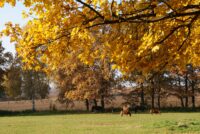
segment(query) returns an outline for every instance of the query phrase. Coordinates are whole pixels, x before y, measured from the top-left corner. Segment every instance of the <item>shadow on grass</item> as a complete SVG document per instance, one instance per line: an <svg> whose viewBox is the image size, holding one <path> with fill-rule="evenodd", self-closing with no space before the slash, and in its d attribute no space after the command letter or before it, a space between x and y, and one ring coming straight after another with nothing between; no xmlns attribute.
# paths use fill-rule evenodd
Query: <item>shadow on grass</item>
<svg viewBox="0 0 200 134"><path fill-rule="evenodd" d="M119 114L120 112L120 110L119 109L115 109L114 111L107 110L104 112L94 112L81 110L77 110L61 111L35 111L30 110L20 111L8 111L0 110L0 117L11 116L42 116L57 115L62 115L71 114L69 115L78 114L103 114L101 113L110 114Z"/></svg>
<svg viewBox="0 0 200 134"><path fill-rule="evenodd" d="M161 112L165 113L170 112L176 112L180 113L191 112L200 112L200 107L194 108L189 107L189 108L176 107L172 107L170 108L163 108L162 107Z"/></svg>
<svg viewBox="0 0 200 134"><path fill-rule="evenodd" d="M91 114L91 112L83 111L34 111L30 110L22 111L4 111L0 110L0 117L11 116L45 116L54 115L58 115L73 114Z"/></svg>

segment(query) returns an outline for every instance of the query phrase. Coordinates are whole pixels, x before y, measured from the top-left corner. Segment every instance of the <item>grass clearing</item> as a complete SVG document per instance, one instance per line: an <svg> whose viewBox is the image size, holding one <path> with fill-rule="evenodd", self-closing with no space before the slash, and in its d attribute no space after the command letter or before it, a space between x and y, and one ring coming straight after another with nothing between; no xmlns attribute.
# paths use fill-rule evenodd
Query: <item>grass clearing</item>
<svg viewBox="0 0 200 134"><path fill-rule="evenodd" d="M141 114L132 114L132 117L125 116L121 118L119 114L110 114L104 113L106 114L72 114L50 115L40 115L12 116L8 116L0 117L0 133L3 134L144 134L166 134L187 133L196 134L200 133L200 113L162 113L161 115Z"/></svg>

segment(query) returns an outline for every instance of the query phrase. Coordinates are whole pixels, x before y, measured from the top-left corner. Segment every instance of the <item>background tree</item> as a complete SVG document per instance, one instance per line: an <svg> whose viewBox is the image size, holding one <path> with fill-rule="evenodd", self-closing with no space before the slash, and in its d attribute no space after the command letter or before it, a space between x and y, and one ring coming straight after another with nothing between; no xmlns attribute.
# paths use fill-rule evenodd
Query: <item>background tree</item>
<svg viewBox="0 0 200 134"><path fill-rule="evenodd" d="M51 77L56 81L56 84L60 90L59 97L59 99L64 100L67 102L71 102L73 100L85 101L87 111L88 109L89 111L89 102L93 101L93 103L96 107L98 105L97 101L100 100L101 105L104 109L105 103L106 102L108 102L111 98L112 100L111 91L112 86L113 88L114 82L114 73L111 69L111 67L108 62L105 61L97 62L92 66L85 65L79 60L77 56L78 54L74 53L72 57L69 59L62 59L63 63L53 74Z"/></svg>
<svg viewBox="0 0 200 134"><path fill-rule="evenodd" d="M4 90L5 92L3 85L2 85L4 78L4 74L6 73L6 69L9 67L10 61L11 59L12 61L12 54L7 52L4 52L4 49L2 45L2 42L0 42L0 98L5 97L5 93Z"/></svg>
<svg viewBox="0 0 200 134"><path fill-rule="evenodd" d="M49 82L47 78L44 73L40 72L30 71L24 71L22 75L22 79L23 81L21 89L23 94L23 97L27 99L31 99L32 101L32 110L35 111L35 99L40 98L40 99L44 99L49 93L50 88L49 86Z"/></svg>
<svg viewBox="0 0 200 134"><path fill-rule="evenodd" d="M22 93L21 87L22 83L22 77L21 75L22 71L21 67L19 63L19 60L16 58L12 60L11 65L4 75L4 79L2 84L5 89L6 95L10 97L15 99L16 98L20 98Z"/></svg>
<svg viewBox="0 0 200 134"><path fill-rule="evenodd" d="M44 99L48 95L49 91L49 85L48 87L49 82L47 78L44 73L31 71L24 71L22 75L24 76L22 76L23 82L22 89L24 97L28 99L32 99L33 97L38 98Z"/></svg>

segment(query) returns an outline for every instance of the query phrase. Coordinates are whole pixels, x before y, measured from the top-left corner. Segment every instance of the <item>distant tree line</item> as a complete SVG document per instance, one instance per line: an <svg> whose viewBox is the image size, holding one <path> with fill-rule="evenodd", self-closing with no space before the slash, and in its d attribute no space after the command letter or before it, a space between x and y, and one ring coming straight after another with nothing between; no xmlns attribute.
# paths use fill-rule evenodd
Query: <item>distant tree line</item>
<svg viewBox="0 0 200 134"><path fill-rule="evenodd" d="M129 94L124 96L125 99L130 102L134 104L134 102L140 102L140 106L144 106L147 105L147 102L150 102L150 107L155 108L155 107L160 108L161 108L161 100L165 100L169 97L177 98L178 99L180 103L179 103L182 108L186 108L190 107L195 108L196 106L196 96L198 96L200 89L200 74L200 68L193 68L191 64L187 64L185 70L180 70L179 68L174 65L173 69L169 71L165 71L158 73L157 72L156 75L152 75L156 73L149 74L149 79L142 75L142 73L136 71L134 72L125 80L123 81L127 81L137 84L133 86L136 88Z"/></svg>
<svg viewBox="0 0 200 134"><path fill-rule="evenodd" d="M44 72L39 72L28 70L23 70L23 64L21 60L16 54L16 58L14 58L12 54L7 52L4 52L4 49L1 42L0 44L0 84L1 82L0 89L0 98L8 100L16 100L27 99L31 99L33 103L33 110L35 110L35 99L43 99L47 97L48 97L49 92L50 88L49 84L49 80L45 74Z"/></svg>
<svg viewBox="0 0 200 134"><path fill-rule="evenodd" d="M153 71L147 75L143 75L140 71L136 70L130 73L130 75L120 75L120 72L116 69L112 70L112 64L108 60L96 61L94 65L88 66L82 63L73 56L71 60L62 61L64 62L57 70L57 72L54 72L52 77L54 81L60 90L59 99L66 102L66 103L75 101L73 100L85 101L86 109L89 110L89 105L96 106L99 104L103 108L105 107L105 103L111 103L116 97L118 91L126 102L130 104L134 107L138 107L142 109L147 108L161 108L161 101L165 100L169 97L176 98L179 100L180 104L183 108L188 108L189 106L196 107L196 97L200 90L200 68L195 68L190 64L185 65L185 69L181 69L175 65L167 71L153 72ZM129 92L127 87L132 88ZM127 88L127 91L123 90Z"/></svg>
<svg viewBox="0 0 200 134"><path fill-rule="evenodd" d="M0 47L0 98L12 99L13 100L30 99L33 103L33 110L35 110L35 99L42 99L47 98L50 90L50 83L53 82L59 90L58 99L60 102L68 104L76 100L85 101L86 110L90 110L91 105L96 107L99 106L104 110L106 103L111 103L116 96L116 92L121 92L121 96L130 104L134 107L138 106L141 108L149 107L156 108L154 107L161 108L161 100L171 96L179 99L182 108L187 108L191 106L196 109L196 97L200 90L200 68L194 68L191 63L186 65L184 70L175 65L168 70L169 71L152 72L147 75L143 75L140 71L136 70L127 75L120 75L120 72L116 69L112 69L112 63L105 59L97 61L91 66L83 64L78 58L71 57L71 59L63 59L62 64L54 71L47 75L47 74L41 71L29 70L23 70L23 61L16 55L14 58L11 53L5 52L1 42ZM135 90L124 91L128 87Z"/></svg>

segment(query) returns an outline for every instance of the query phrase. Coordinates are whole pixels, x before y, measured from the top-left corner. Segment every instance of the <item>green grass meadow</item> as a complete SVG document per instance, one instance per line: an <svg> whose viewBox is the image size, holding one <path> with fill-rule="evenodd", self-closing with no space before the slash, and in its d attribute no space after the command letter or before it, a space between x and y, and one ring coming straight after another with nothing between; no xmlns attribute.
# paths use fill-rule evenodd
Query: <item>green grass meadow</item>
<svg viewBox="0 0 200 134"><path fill-rule="evenodd" d="M47 115L38 115L8 116L4 116L0 117L0 134L176 134L180 133L195 134L200 134L200 113L162 113L161 115L141 114L134 114L130 117L126 116L120 117L119 114L73 114L65 113L67 114Z"/></svg>

